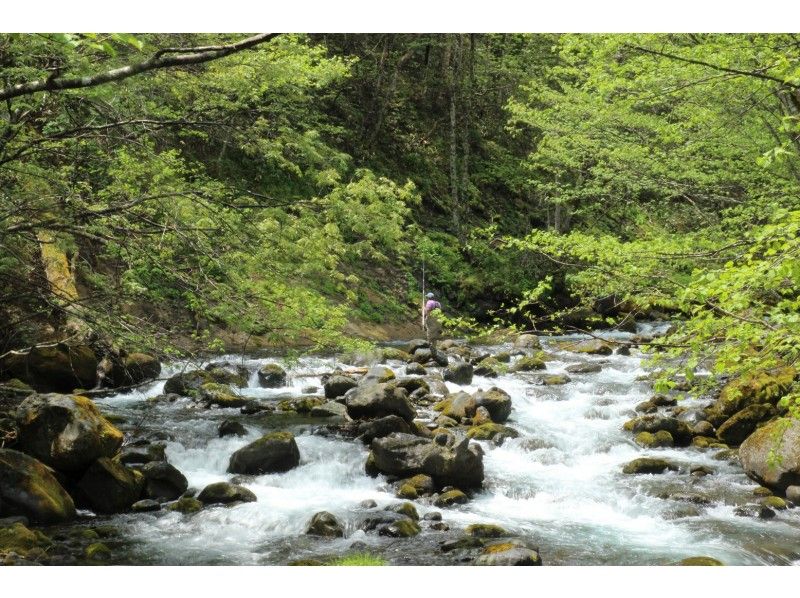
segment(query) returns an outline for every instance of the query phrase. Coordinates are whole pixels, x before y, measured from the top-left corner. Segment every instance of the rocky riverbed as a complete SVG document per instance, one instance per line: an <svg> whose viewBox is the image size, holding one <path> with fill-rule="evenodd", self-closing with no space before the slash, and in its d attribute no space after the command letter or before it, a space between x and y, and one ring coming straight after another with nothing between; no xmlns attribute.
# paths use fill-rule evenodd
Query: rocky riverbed
<svg viewBox="0 0 800 598"><path fill-rule="evenodd" d="M92 400L65 395L21 395L15 411L16 440L0 451L0 553L5 562L157 564L325 564L348 554L369 553L396 565L517 564L665 565L704 557L688 563L800 564L800 510L791 506L800 466L785 458L782 473L764 467L769 426L785 426L776 403L788 372L745 384L730 408L715 397L687 398L652 393L639 352L591 338L522 336L494 346L471 346L449 340L433 350L422 341L388 347L371 356L307 357L292 362L230 355L210 362L165 364L159 381ZM639 325L639 336L657 334L667 326ZM601 334L610 340L631 340L633 333ZM736 446L742 441L749 478L741 464Z"/></svg>

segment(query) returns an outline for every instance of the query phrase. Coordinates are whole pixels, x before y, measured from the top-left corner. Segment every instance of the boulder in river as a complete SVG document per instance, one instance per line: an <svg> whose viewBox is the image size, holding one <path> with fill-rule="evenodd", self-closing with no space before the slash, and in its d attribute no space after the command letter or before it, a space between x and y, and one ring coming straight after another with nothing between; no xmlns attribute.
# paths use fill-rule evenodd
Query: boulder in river
<svg viewBox="0 0 800 598"><path fill-rule="evenodd" d="M336 417L347 418L347 410L344 404L334 401L327 401L321 404L317 405L311 408L310 415L313 417Z"/></svg>
<svg viewBox="0 0 800 598"><path fill-rule="evenodd" d="M334 515L326 511L322 511L315 513L307 524L305 534L324 537L344 537L344 526Z"/></svg>
<svg viewBox="0 0 800 598"><path fill-rule="evenodd" d="M228 473L259 474L285 472L299 465L300 455L294 436L289 432L272 432L234 452L230 459L228 469Z"/></svg>
<svg viewBox="0 0 800 598"><path fill-rule="evenodd" d="M286 371L279 365L274 363L269 363L261 367L258 371L258 379L261 386L265 388L278 388L286 386L287 375Z"/></svg>
<svg viewBox="0 0 800 598"><path fill-rule="evenodd" d="M228 419L222 422L218 428L218 435L220 438L228 436L245 436L247 432L244 426L237 421Z"/></svg>
<svg viewBox="0 0 800 598"><path fill-rule="evenodd" d="M681 420L676 419L655 414L651 414L638 417L632 420L627 421L624 425L624 429L635 434L642 432L649 432L654 434L661 430L665 430L671 434L674 440L676 446L686 447L692 442L693 434L689 424Z"/></svg>
<svg viewBox="0 0 800 598"><path fill-rule="evenodd" d="M396 378L395 373L390 368L380 365L375 365L370 368L360 382L360 385L365 386L377 383L384 383L392 381Z"/></svg>
<svg viewBox="0 0 800 598"><path fill-rule="evenodd" d="M109 458L105 457L99 459L92 463L77 483L77 487L82 501L97 513L106 514L124 512L128 510L134 502L138 501L143 487L143 479L142 475Z"/></svg>
<svg viewBox="0 0 800 598"><path fill-rule="evenodd" d="M503 365L494 357L488 357L475 364L473 372L476 376L495 378L503 371Z"/></svg>
<svg viewBox="0 0 800 598"><path fill-rule="evenodd" d="M349 390L359 385L354 379L348 376L336 374L327 378L324 383L324 393L326 398L333 399L344 395Z"/></svg>
<svg viewBox="0 0 800 598"><path fill-rule="evenodd" d="M488 545L484 548L483 552L475 561L475 565L488 566L541 566L542 562L538 551L529 548L519 541L505 541Z"/></svg>
<svg viewBox="0 0 800 598"><path fill-rule="evenodd" d="M519 437L519 432L513 428L500 424L490 422L471 427L467 432L467 437L476 440L491 440L498 444L508 438L515 438Z"/></svg>
<svg viewBox="0 0 800 598"><path fill-rule="evenodd" d="M0 516L23 515L31 520L47 524L63 522L74 518L76 514L73 500L57 480L49 468L29 455L13 450L0 448Z"/></svg>
<svg viewBox="0 0 800 598"><path fill-rule="evenodd" d="M447 366L444 372L444 379L455 384L462 385L468 385L472 382L473 374L473 365L468 362L456 362Z"/></svg>
<svg viewBox="0 0 800 598"><path fill-rule="evenodd" d="M218 482L207 485L196 498L205 504L229 504L239 502L254 502L258 499L253 492L242 486L225 482Z"/></svg>
<svg viewBox="0 0 800 598"><path fill-rule="evenodd" d="M719 426L727 419L748 406L758 404L767 404L776 405L778 401L788 391L797 375L797 370L793 367L784 367L771 370L763 370L746 374L727 383L722 389L718 398L706 412L708 420L714 425Z"/></svg>
<svg viewBox="0 0 800 598"><path fill-rule="evenodd" d="M510 368L510 372L524 372L547 369L545 363L539 356L523 356L513 363Z"/></svg>
<svg viewBox="0 0 800 598"><path fill-rule="evenodd" d="M609 343L600 339L588 339L590 340L576 341L570 340L560 341L555 345L558 349L578 353L594 355L611 355L613 352L612 345Z"/></svg>
<svg viewBox="0 0 800 598"><path fill-rule="evenodd" d="M153 379L158 377L161 371L161 365L158 359L152 355L141 353L130 353L116 361L111 369L110 376L106 378L106 383L110 383L114 386L127 386L139 384L147 380Z"/></svg>
<svg viewBox="0 0 800 598"><path fill-rule="evenodd" d="M151 443L145 440L139 440L122 447L119 459L122 464L127 465L143 464L155 461L166 461L165 450L167 446L163 443Z"/></svg>
<svg viewBox="0 0 800 598"><path fill-rule="evenodd" d="M409 400L407 391L397 386L393 383L382 383L360 387L346 397L347 414L354 419L383 417L387 415L396 415L410 423L416 416L416 411Z"/></svg>
<svg viewBox="0 0 800 598"><path fill-rule="evenodd" d="M421 375L423 376L427 374L427 370L421 364L415 363L411 363L406 366L406 375Z"/></svg>
<svg viewBox="0 0 800 598"><path fill-rule="evenodd" d="M597 363L578 363L570 365L565 368L566 372L570 373L579 374L596 373L602 371L602 366Z"/></svg>
<svg viewBox="0 0 800 598"><path fill-rule="evenodd" d="M216 406L226 408L239 408L245 406L248 401L245 397L234 393L230 386L214 382L202 384L197 393L197 399L207 407Z"/></svg>
<svg viewBox="0 0 800 598"><path fill-rule="evenodd" d="M711 557L703 556L687 557L676 564L682 566L723 566L724 564L717 559Z"/></svg>
<svg viewBox="0 0 800 598"><path fill-rule="evenodd" d="M400 477L406 477L421 473L431 476L438 487L453 485L463 488L480 487L484 478L483 453L480 447L466 439L452 447L444 446L430 440L408 434L394 433L386 437L373 440L371 445L374 468L384 473Z"/></svg>
<svg viewBox="0 0 800 598"><path fill-rule="evenodd" d="M188 488L188 482L184 475L176 468L167 462L153 462L145 464L141 469L145 479L143 495L147 498L158 500L167 501L176 499L182 495Z"/></svg>
<svg viewBox="0 0 800 598"><path fill-rule="evenodd" d="M438 403L434 406L434 410L439 411L447 418L451 418L457 422L461 422L464 418L470 418L474 415L478 405L474 397L462 391L449 396Z"/></svg>
<svg viewBox="0 0 800 598"><path fill-rule="evenodd" d="M165 394L175 394L181 396L193 396L200 388L203 384L217 382L211 372L197 369L187 371L178 373L172 376L165 382L164 391Z"/></svg>
<svg viewBox="0 0 800 598"><path fill-rule="evenodd" d="M538 336L534 334L522 334L515 339L513 345L515 348L528 349L541 349L541 344Z"/></svg>
<svg viewBox="0 0 800 598"><path fill-rule="evenodd" d="M396 415L389 415L374 420L370 420L359 422L357 429L357 434L364 444L370 444L373 439L385 437L394 432L411 433L411 429L408 423L403 419Z"/></svg>
<svg viewBox="0 0 800 598"><path fill-rule="evenodd" d="M744 408L738 412L721 424L717 430L717 438L728 445L739 445L753 432L760 423L768 420L776 414L775 408L769 404L754 404Z"/></svg>
<svg viewBox="0 0 800 598"><path fill-rule="evenodd" d="M403 518L389 524L378 528L379 535L397 538L407 538L415 536L420 533L421 529L418 523L408 518Z"/></svg>
<svg viewBox="0 0 800 598"><path fill-rule="evenodd" d="M248 387L250 372L246 367L240 364L236 364L225 361L209 363L204 369L210 374L214 382L231 385L241 388Z"/></svg>
<svg viewBox="0 0 800 598"><path fill-rule="evenodd" d="M678 467L666 460L657 458L643 457L635 459L624 466L622 471L626 474L661 474L668 470L673 471L677 471Z"/></svg>
<svg viewBox="0 0 800 598"><path fill-rule="evenodd" d="M498 423L503 423L509 418L512 408L512 403L510 395L502 389L496 387L492 387L485 391L479 390L474 396L477 407L484 407L488 412L493 422Z"/></svg>
<svg viewBox="0 0 800 598"><path fill-rule="evenodd" d="M784 491L787 487L800 484L800 420L789 418L780 418L764 425L748 437L739 447L739 456L742 466L749 477L770 488Z"/></svg>
<svg viewBox="0 0 800 598"><path fill-rule="evenodd" d="M119 449L124 435L103 416L92 401L85 396L50 394L46 395L33 395L22 402L17 409L17 421L19 429L18 449L31 455L57 470L68 472L83 470L96 460L103 457L113 457Z"/></svg>
<svg viewBox="0 0 800 598"><path fill-rule="evenodd" d="M0 359L0 380L19 379L37 390L47 392L70 392L77 388L87 389L94 388L97 383L97 371L99 360L89 345L57 343L37 346L24 350L7 352Z"/></svg>

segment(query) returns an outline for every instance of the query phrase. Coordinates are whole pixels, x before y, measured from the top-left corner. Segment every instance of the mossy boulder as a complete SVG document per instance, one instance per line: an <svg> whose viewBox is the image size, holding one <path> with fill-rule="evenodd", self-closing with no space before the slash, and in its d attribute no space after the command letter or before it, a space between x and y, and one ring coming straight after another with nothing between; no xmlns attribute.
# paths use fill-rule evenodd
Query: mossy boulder
<svg viewBox="0 0 800 598"><path fill-rule="evenodd" d="M324 537L343 537L345 532L343 524L332 514L326 511L321 511L313 515L306 527L305 534L310 535Z"/></svg>
<svg viewBox="0 0 800 598"><path fill-rule="evenodd" d="M717 431L717 438L729 445L740 445L757 427L761 423L768 420L776 414L775 408L769 404L753 404L739 411L720 425Z"/></svg>
<svg viewBox="0 0 800 598"><path fill-rule="evenodd" d="M541 349L541 344L540 340L538 336L533 334L521 334L514 340L513 347L520 349Z"/></svg>
<svg viewBox="0 0 800 598"><path fill-rule="evenodd" d="M702 556L696 556L684 559L677 563L678 565L683 566L723 566L724 564L720 561L712 557Z"/></svg>
<svg viewBox="0 0 800 598"><path fill-rule="evenodd" d="M462 391L448 397L434 406L434 410L441 412L443 416L451 418L460 423L464 418L469 418L473 416L477 407L477 403L474 397Z"/></svg>
<svg viewBox="0 0 800 598"><path fill-rule="evenodd" d="M144 483L143 496L147 498L163 501L173 500L185 493L188 488L188 482L186 478L177 468L166 462L151 462L142 466L140 470L144 477Z"/></svg>
<svg viewBox="0 0 800 598"><path fill-rule="evenodd" d="M746 374L729 382L723 387L717 400L707 411L707 418L713 425L718 426L735 414L748 406L758 404L770 404L774 406L788 391L797 375L797 370L793 367L783 367L770 370L763 370Z"/></svg>
<svg viewBox="0 0 800 598"><path fill-rule="evenodd" d="M599 355L607 356L613 354L613 348L611 343L598 339L589 339L581 341L574 341L566 340L555 343L555 347L558 349L582 354Z"/></svg>
<svg viewBox="0 0 800 598"><path fill-rule="evenodd" d="M198 512L203 509L203 503L198 499L191 497L182 497L167 506L167 510L178 512L185 514L190 514Z"/></svg>
<svg viewBox="0 0 800 598"><path fill-rule="evenodd" d="M334 417L347 418L347 410L344 404L333 401L326 401L312 407L310 413L311 417Z"/></svg>
<svg viewBox="0 0 800 598"><path fill-rule="evenodd" d="M407 363L412 360L412 355L408 352L401 349L395 348L383 348L381 355L383 360L386 361L395 360L402 361Z"/></svg>
<svg viewBox="0 0 800 598"><path fill-rule="evenodd" d="M474 371L473 365L471 363L462 361L449 364L443 374L445 380L460 385L468 385L472 382Z"/></svg>
<svg viewBox="0 0 800 598"><path fill-rule="evenodd" d="M115 362L111 370L110 375L106 379L106 383L110 383L114 386L126 386L139 384L145 381L157 378L161 372L161 362L155 357L148 354L135 352L126 355Z"/></svg>
<svg viewBox="0 0 800 598"><path fill-rule="evenodd" d="M329 399L334 399L344 395L349 390L359 385L352 377L343 375L337 374L327 378L323 384L325 397Z"/></svg>
<svg viewBox="0 0 800 598"><path fill-rule="evenodd" d="M407 485L415 489L415 490L418 495L431 494L435 489L434 479L431 476L424 474L418 474L400 481L402 485Z"/></svg>
<svg viewBox="0 0 800 598"><path fill-rule="evenodd" d="M428 373L426 369L423 365L416 363L410 363L406 366L405 373L410 376L413 375L423 376Z"/></svg>
<svg viewBox="0 0 800 598"><path fill-rule="evenodd" d="M247 387L249 383L250 372L245 366L227 361L209 363L204 369L210 374L213 381L221 384L225 384L241 388Z"/></svg>
<svg viewBox="0 0 800 598"><path fill-rule="evenodd" d="M498 377L503 371L504 366L494 357L487 357L474 365L473 372L475 376L494 378Z"/></svg>
<svg viewBox="0 0 800 598"><path fill-rule="evenodd" d="M469 500L466 494L462 491L458 489L453 489L444 492L435 498L434 505L438 507L449 507L458 504L465 504Z"/></svg>
<svg viewBox="0 0 800 598"><path fill-rule="evenodd" d="M72 520L76 514L73 500L57 480L50 469L37 460L23 453L9 449L0 449L0 516L15 515L23 515L33 521L49 524Z"/></svg>
<svg viewBox="0 0 800 598"><path fill-rule="evenodd" d="M46 555L46 550L52 546L52 542L50 538L41 532L29 529L22 523L18 522L8 526L4 526L0 527L0 556L13 553L25 559L32 560L43 559Z"/></svg>
<svg viewBox="0 0 800 598"><path fill-rule="evenodd" d="M634 440L638 445L647 448L653 448L670 447L674 446L674 440L671 434L665 430L660 430L654 434L647 432L641 432L637 434Z"/></svg>
<svg viewBox="0 0 800 598"><path fill-rule="evenodd" d="M563 385L571 382L571 378L564 374L547 374L543 375L539 378L539 383L545 386L550 386Z"/></svg>
<svg viewBox="0 0 800 598"><path fill-rule="evenodd" d="M581 374L596 373L602 371L602 365L595 363L580 363L567 366L565 369L567 373Z"/></svg>
<svg viewBox="0 0 800 598"><path fill-rule="evenodd" d="M50 394L46 395L34 395L24 400L18 407L17 418L19 429L18 449L35 457L44 463L60 471L71 472L83 470L96 460L103 457L114 457L123 442L123 434L103 416L92 401L84 396Z"/></svg>
<svg viewBox="0 0 800 598"><path fill-rule="evenodd" d="M237 394L227 385L214 382L202 384L198 390L196 396L198 400L208 407L215 406L226 408L239 408L243 406L247 403L247 399Z"/></svg>
<svg viewBox="0 0 800 598"><path fill-rule="evenodd" d="M415 487L409 484L405 483L400 485L397 490L395 495L396 497L411 500L417 499L419 495Z"/></svg>
<svg viewBox="0 0 800 598"><path fill-rule="evenodd" d="M764 497L758 502L761 504L772 509L777 510L784 510L788 508L788 504L783 498L776 496L767 496L769 497Z"/></svg>
<svg viewBox="0 0 800 598"><path fill-rule="evenodd" d="M800 485L800 421L789 418L780 418L764 425L756 430L742 443L738 453L741 464L748 476L765 486L782 491L793 485Z"/></svg>
<svg viewBox="0 0 800 598"><path fill-rule="evenodd" d="M246 474L259 474L284 472L298 466L300 461L300 454L294 436L289 432L273 432L234 452L229 461L228 472Z"/></svg>
<svg viewBox="0 0 800 598"><path fill-rule="evenodd" d="M645 457L635 459L624 466L622 470L624 474L660 474L666 471L677 471L678 467L666 460L662 459Z"/></svg>
<svg viewBox="0 0 800 598"><path fill-rule="evenodd" d="M199 369L195 369L179 373L172 376L165 382L164 389L164 394L175 394L181 396L194 396L203 384L218 382L214 377L211 372Z"/></svg>
<svg viewBox="0 0 800 598"><path fill-rule="evenodd" d="M415 536L420 533L421 529L418 523L408 518L404 518L387 525L380 527L378 531L380 536L386 536L396 538L409 538Z"/></svg>
<svg viewBox="0 0 800 598"><path fill-rule="evenodd" d="M623 427L624 430L637 434L641 432L649 432L654 434L661 430L665 430L671 434L674 440L676 446L686 447L691 443L693 436L691 428L685 421L656 414L650 414L641 416L626 422Z"/></svg>
<svg viewBox="0 0 800 598"><path fill-rule="evenodd" d="M84 503L97 513L106 514L123 512L129 510L132 504L139 500L143 487L143 477L116 461L104 457L92 463L77 483L77 488Z"/></svg>
<svg viewBox="0 0 800 598"><path fill-rule="evenodd" d="M467 432L467 437L476 440L491 440L496 441L508 438L515 438L519 437L519 432L513 428L501 424L493 423L485 423L481 425L471 427Z"/></svg>
<svg viewBox="0 0 800 598"><path fill-rule="evenodd" d="M505 529L497 525L491 524L471 524L465 529L465 533L469 536L480 538L496 538L508 536L510 535Z"/></svg>
<svg viewBox="0 0 800 598"><path fill-rule="evenodd" d="M510 372L526 372L546 369L546 365L543 359L539 356L523 356L513 363L510 368Z"/></svg>
<svg viewBox="0 0 800 598"><path fill-rule="evenodd" d="M417 522L420 518L416 508L411 502L406 501L399 503L393 504L386 507L385 510L403 515Z"/></svg>
<svg viewBox="0 0 800 598"><path fill-rule="evenodd" d="M259 383L263 388L278 388L286 386L287 377L287 373L280 365L273 363L269 363L259 368L257 375Z"/></svg>
<svg viewBox="0 0 800 598"><path fill-rule="evenodd" d="M293 398L282 401L277 405L278 409L282 411L293 411L300 414L306 415L310 415L313 410L326 402L324 398L311 395Z"/></svg>
<svg viewBox="0 0 800 598"><path fill-rule="evenodd" d="M97 542L87 546L84 552L86 559L92 561L109 561L112 557L112 553L109 547L105 543Z"/></svg>
<svg viewBox="0 0 800 598"><path fill-rule="evenodd" d="M376 365L369 368L369 369L360 382L360 385L369 385L379 383L386 383L396 379L396 375L392 369L381 365Z"/></svg>
<svg viewBox="0 0 800 598"><path fill-rule="evenodd" d="M520 542L510 541L508 542L501 542L488 545L484 548L483 552L475 561L475 565L486 566L542 566L542 561L538 551L529 548Z"/></svg>
<svg viewBox="0 0 800 598"><path fill-rule="evenodd" d="M225 420L218 426L218 437L222 438L229 436L246 436L247 432L246 428L241 423L234 420Z"/></svg>
<svg viewBox="0 0 800 598"><path fill-rule="evenodd" d="M242 502L253 502L257 501L256 495L248 489L242 486L225 482L218 482L207 485L198 495L196 498L205 504L228 504Z"/></svg>
<svg viewBox="0 0 800 598"><path fill-rule="evenodd" d="M346 406L348 415L354 419L383 417L389 415L397 415L409 423L416 417L416 411L408 398L408 392L403 388L397 386L393 383L378 383L360 387L346 397Z"/></svg>
<svg viewBox="0 0 800 598"><path fill-rule="evenodd" d="M431 389L429 382L422 378L418 377L403 377L398 379L397 379L395 383L397 387L405 389L409 393L413 393L420 390L424 390L425 394L430 393Z"/></svg>
<svg viewBox="0 0 800 598"><path fill-rule="evenodd" d="M94 388L97 383L97 369L99 361L91 347L80 344L72 345L64 343L36 346L26 350L9 352L0 357L0 381L15 378L24 382L40 392L70 392L77 388Z"/></svg>
<svg viewBox="0 0 800 598"><path fill-rule="evenodd" d="M492 387L485 391L479 391L474 394L476 407L484 407L488 412L493 422L502 423L506 421L510 416L512 408L512 401L510 395L503 390L496 387Z"/></svg>

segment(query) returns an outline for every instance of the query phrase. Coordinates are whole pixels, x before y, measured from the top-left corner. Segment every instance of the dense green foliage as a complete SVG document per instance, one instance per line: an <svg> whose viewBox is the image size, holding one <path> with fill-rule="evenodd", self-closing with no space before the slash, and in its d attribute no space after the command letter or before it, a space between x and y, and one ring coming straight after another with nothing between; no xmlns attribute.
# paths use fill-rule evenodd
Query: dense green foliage
<svg viewBox="0 0 800 598"><path fill-rule="evenodd" d="M796 362L800 351L798 226L800 205L800 45L793 35L682 35L362 34L354 35L285 35L207 63L156 70L107 85L16 95L0 108L0 272L4 346L31 343L49 322L56 337L76 319L132 344L167 347L176 336L193 334L215 347L223 330L276 343L336 346L348 321L415 321L423 261L428 287L441 295L453 324L514 325L522 328L606 326L627 319L676 314L686 322L659 347L664 367L691 375L700 366L724 375ZM146 59L163 49L231 43L241 35L3 35L0 42L3 87L49 77L89 75ZM48 244L67 257L77 278L78 301L56 288L41 261Z"/></svg>

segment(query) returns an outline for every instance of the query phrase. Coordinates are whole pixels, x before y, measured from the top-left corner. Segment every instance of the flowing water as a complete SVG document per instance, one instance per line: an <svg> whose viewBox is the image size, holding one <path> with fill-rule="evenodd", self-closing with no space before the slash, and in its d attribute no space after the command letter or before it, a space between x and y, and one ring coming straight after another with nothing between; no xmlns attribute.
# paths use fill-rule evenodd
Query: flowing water
<svg viewBox="0 0 800 598"><path fill-rule="evenodd" d="M587 356L553 350L545 338L542 344L558 358L547 364L548 373L562 373L569 364L590 361L602 363L603 370L593 374L569 374L573 381L561 386L537 386L534 374L508 374L495 379L476 377L468 388L447 383L450 389L472 391L497 385L512 395L513 409L509 422L521 435L498 446L484 441L485 486L465 505L439 510L421 500L415 502L420 515L437 509L451 531L435 531L423 525L422 533L411 539L392 539L355 529L363 500L372 499L382 506L398 502L384 477L370 478L363 472L368 450L360 441L316 433L326 422L322 419L271 413L244 416L234 409L201 409L189 400L154 405L146 400L162 392L163 380L137 392L116 395L98 401L104 411L124 418L126 430L135 427L138 436L166 440L168 460L187 476L191 487L201 489L210 482L235 480L256 493L259 501L228 507L210 507L190 516L170 511L112 516L109 520L126 540L120 562L137 564L284 564L297 559L328 558L355 550L379 554L394 564L460 564L467 559L464 552L442 553L440 542L460 536L464 527L472 523L496 523L539 548L544 564L639 565L669 564L690 556L712 556L727 564L800 564L800 508L780 512L770 521L734 516L735 506L754 502L754 485L736 464L714 458L718 450L682 449L641 449L621 426L634 415L633 407L653 394L646 383L636 380L645 373L640 355ZM275 428L294 432L301 455L301 465L287 473L244 477L225 473L230 454ZM268 361L226 356L247 366L253 374L244 395L262 399L300 396L309 384L321 387L319 375L344 364L334 359L306 358L286 365L290 387L275 390L259 388L254 371ZM311 515L325 509L348 523L345 539L315 538L302 533ZM662 457L681 465L681 472L633 476L620 473L624 463L645 454ZM217 438L218 423L232 417L246 426L248 436ZM697 506L660 496L677 491L699 493L712 499L711 505ZM699 479L688 474L690 465L710 467L714 473ZM405 374L402 362L388 362L398 375ZM173 364L164 371L169 376L186 364ZM687 408L702 404L700 399L684 399ZM510 347L484 347L493 353ZM684 517L689 506L700 512Z"/></svg>

